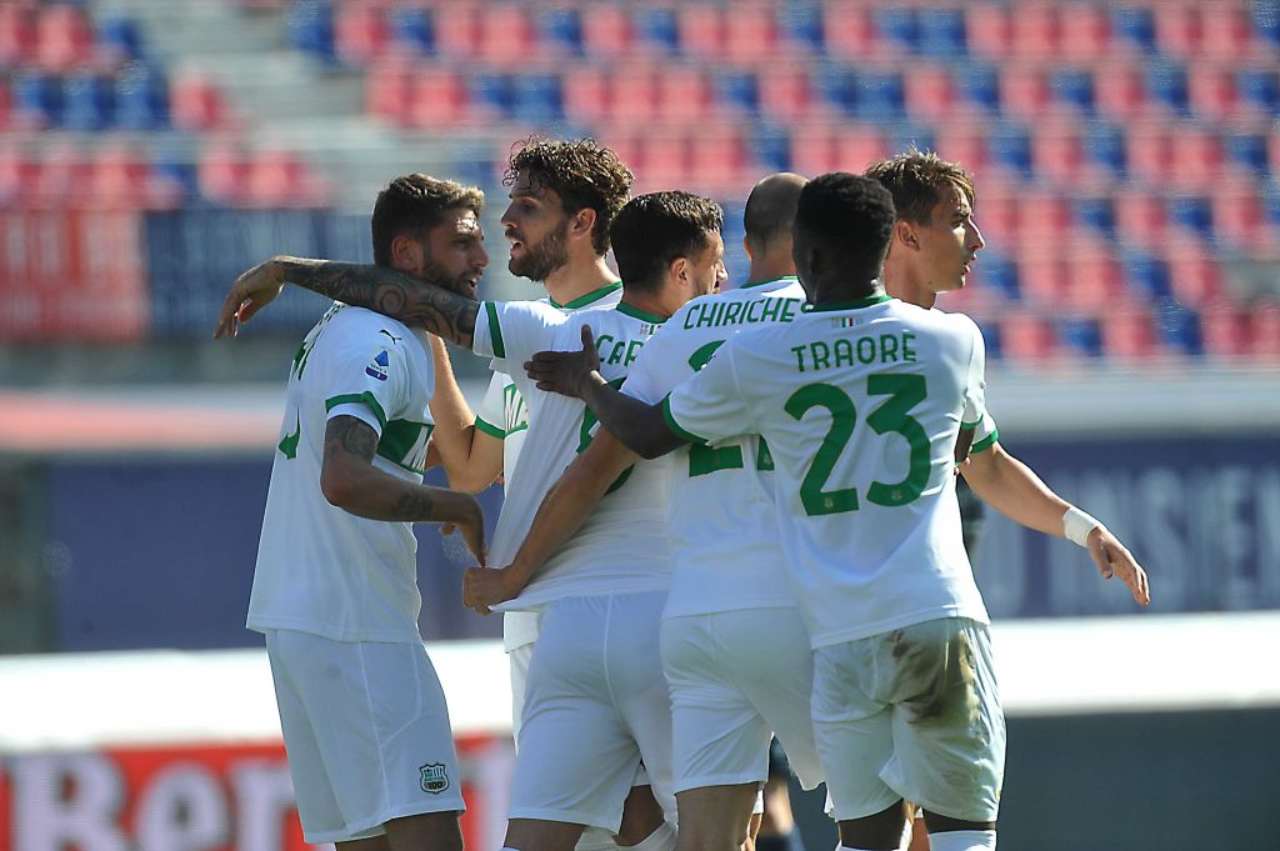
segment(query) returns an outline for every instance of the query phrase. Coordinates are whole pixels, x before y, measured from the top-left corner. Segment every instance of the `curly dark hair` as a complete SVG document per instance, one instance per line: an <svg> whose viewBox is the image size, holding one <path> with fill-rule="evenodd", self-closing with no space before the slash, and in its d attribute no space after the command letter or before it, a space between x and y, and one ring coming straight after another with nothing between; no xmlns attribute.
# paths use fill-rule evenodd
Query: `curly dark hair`
<svg viewBox="0 0 1280 851"><path fill-rule="evenodd" d="M943 192L957 187L965 196L971 208L976 205L976 190L972 177L958 164L944 160L933 152L923 152L913 147L891 158L873 164L865 174L883 184L892 194L898 217L919 225L929 225L932 210L943 198Z"/></svg>
<svg viewBox="0 0 1280 851"><path fill-rule="evenodd" d="M468 208L480 216L485 202L484 193L479 188L419 173L415 173L395 178L377 197L371 218L371 230L375 265L391 266L391 244L395 237L408 231L419 232L433 228L440 222L445 211L461 207Z"/></svg>
<svg viewBox="0 0 1280 851"><path fill-rule="evenodd" d="M523 174L533 186L554 190L558 195L567 214L572 215L585 208L595 210L596 218L592 233L593 247L601 257L609 250L612 222L629 198L634 175L612 150L593 139L555 140L538 137L531 137L516 144L509 158L503 183L510 188Z"/></svg>
<svg viewBox="0 0 1280 851"><path fill-rule="evenodd" d="M889 191L874 178L842 172L833 172L814 178L801 191L795 222L796 232L821 245L848 274L869 279L878 276L888 248L896 215L892 197Z"/></svg>
<svg viewBox="0 0 1280 851"><path fill-rule="evenodd" d="M707 198L681 191L663 191L638 196L627 203L617 215L611 231L615 258L625 287L632 290L652 290L660 286L663 273L676 258L693 256L707 247L712 233L718 233L723 228L723 211L717 203Z"/></svg>

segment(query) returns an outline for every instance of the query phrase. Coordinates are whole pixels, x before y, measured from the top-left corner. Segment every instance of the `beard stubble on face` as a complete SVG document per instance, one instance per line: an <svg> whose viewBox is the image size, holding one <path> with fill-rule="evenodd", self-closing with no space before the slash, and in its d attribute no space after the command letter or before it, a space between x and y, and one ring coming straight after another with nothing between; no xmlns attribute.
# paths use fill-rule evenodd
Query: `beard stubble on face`
<svg viewBox="0 0 1280 851"><path fill-rule="evenodd" d="M456 276L452 275L441 266L435 263L428 257L425 261L420 277L424 281L436 285L453 292L474 299L476 289L469 280L475 273L471 271L464 272Z"/></svg>
<svg viewBox="0 0 1280 851"><path fill-rule="evenodd" d="M567 219L557 228L548 233L537 246L529 245L526 241L524 257L510 259L508 268L512 274L538 282L545 281L549 276L568 262L567 249L567 234L569 223Z"/></svg>

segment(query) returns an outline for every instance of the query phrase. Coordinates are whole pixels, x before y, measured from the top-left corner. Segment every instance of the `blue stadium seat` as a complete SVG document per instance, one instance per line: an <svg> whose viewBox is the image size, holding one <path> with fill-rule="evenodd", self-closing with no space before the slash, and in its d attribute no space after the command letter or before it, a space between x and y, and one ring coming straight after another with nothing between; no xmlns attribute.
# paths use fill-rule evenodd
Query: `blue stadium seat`
<svg viewBox="0 0 1280 851"><path fill-rule="evenodd" d="M436 47L436 36L433 19L428 9L416 8L397 8L390 12L390 25L392 37L397 44L423 54L434 54Z"/></svg>
<svg viewBox="0 0 1280 851"><path fill-rule="evenodd" d="M860 118L878 121L900 119L905 113L905 93L903 77L900 72L859 71L856 75L856 113Z"/></svg>
<svg viewBox="0 0 1280 851"><path fill-rule="evenodd" d="M937 150L937 140L935 132L931 127L913 124L899 124L890 129L889 142L891 149L895 152L902 152L912 148L924 151L930 151Z"/></svg>
<svg viewBox="0 0 1280 851"><path fill-rule="evenodd" d="M1103 353L1103 343L1100 325L1096 319L1090 318L1075 317L1063 319L1059 322L1058 337L1065 347L1080 355L1093 358L1100 357Z"/></svg>
<svg viewBox="0 0 1280 851"><path fill-rule="evenodd" d="M63 123L67 129L82 131L98 131L111 126L114 122L115 94L113 82L109 78L93 73L72 75L66 79L64 89L65 93Z"/></svg>
<svg viewBox="0 0 1280 851"><path fill-rule="evenodd" d="M1125 132L1119 126L1102 123L1096 123L1089 126L1083 140L1084 155L1087 161L1108 170L1117 177L1123 177L1127 170L1127 145Z"/></svg>
<svg viewBox="0 0 1280 851"><path fill-rule="evenodd" d="M578 9L554 6L542 10L538 17L538 27L543 41L573 55L583 55L583 36L581 16Z"/></svg>
<svg viewBox="0 0 1280 851"><path fill-rule="evenodd" d="M1050 88L1056 100L1077 109L1086 114L1093 114L1095 103L1093 74L1087 70L1066 68L1055 71L1051 74L1049 82Z"/></svg>
<svg viewBox="0 0 1280 851"><path fill-rule="evenodd" d="M20 72L14 76L12 85L13 107L15 111L29 120L33 120L47 127L58 127L62 123L64 104L64 93L61 81L57 76L36 71Z"/></svg>
<svg viewBox="0 0 1280 851"><path fill-rule="evenodd" d="M635 21L640 37L653 46L669 54L674 54L680 51L679 26L675 10L667 7L654 6L638 9L635 13Z"/></svg>
<svg viewBox="0 0 1280 851"><path fill-rule="evenodd" d="M501 117L509 117L512 113L514 97L512 76L505 74L488 72L472 73L467 76L471 103L483 109L487 108L496 111Z"/></svg>
<svg viewBox="0 0 1280 851"><path fill-rule="evenodd" d="M1124 262L1128 284L1131 288L1152 301L1161 301L1171 297L1171 278L1168 264L1159 258L1140 252L1133 252L1126 256Z"/></svg>
<svg viewBox="0 0 1280 851"><path fill-rule="evenodd" d="M822 8L817 4L805 2L795 2L785 6L779 13L779 22L782 33L789 39L818 53L824 52L825 46L825 39Z"/></svg>
<svg viewBox="0 0 1280 851"><path fill-rule="evenodd" d="M151 130L168 128L170 120L168 80L163 71L138 62L125 71L119 78L116 85L117 123L122 128L137 130Z"/></svg>
<svg viewBox="0 0 1280 851"><path fill-rule="evenodd" d="M772 125L760 125L747 143L757 162L770 171L790 171L792 168L790 136L785 129Z"/></svg>
<svg viewBox="0 0 1280 851"><path fill-rule="evenodd" d="M133 18L121 15L114 15L103 19L97 29L97 41L126 60L138 60L144 57L144 43L141 31Z"/></svg>
<svg viewBox="0 0 1280 851"><path fill-rule="evenodd" d="M1156 62L1147 66L1145 77L1148 98L1153 101L1162 105L1177 115L1185 115L1189 113L1189 99L1188 80L1185 68L1174 63L1164 62Z"/></svg>
<svg viewBox="0 0 1280 851"><path fill-rule="evenodd" d="M818 70L814 77L816 87L822 98L848 115L857 114L858 84L857 74L849 68L839 65L827 65Z"/></svg>
<svg viewBox="0 0 1280 851"><path fill-rule="evenodd" d="M1212 206L1208 198L1195 196L1178 196L1170 199L1167 206L1170 222L1192 231L1207 239L1213 237L1213 225Z"/></svg>
<svg viewBox="0 0 1280 851"><path fill-rule="evenodd" d="M759 112L759 91L756 75L750 72L732 71L715 75L713 79L717 100L729 104L753 115Z"/></svg>
<svg viewBox="0 0 1280 851"><path fill-rule="evenodd" d="M1254 30L1259 35L1280 49L1280 0L1254 0L1251 4Z"/></svg>
<svg viewBox="0 0 1280 851"><path fill-rule="evenodd" d="M1111 17L1113 33L1119 38L1128 42L1146 52L1153 53L1156 49L1156 30L1153 12L1149 7L1135 6L1120 6L1112 10Z"/></svg>
<svg viewBox="0 0 1280 851"><path fill-rule="evenodd" d="M892 5L880 5L873 12L872 21L881 38L892 42L913 53L918 52L920 40L920 27L915 8Z"/></svg>
<svg viewBox="0 0 1280 851"><path fill-rule="evenodd" d="M1280 115L1280 76L1274 70L1245 68L1240 71L1237 78L1237 85L1241 100L1261 110L1274 115Z"/></svg>
<svg viewBox="0 0 1280 851"><path fill-rule="evenodd" d="M1270 169L1267 138L1260 134L1243 133L1226 135L1224 139L1227 158L1239 167L1259 175L1266 175Z"/></svg>
<svg viewBox="0 0 1280 851"><path fill-rule="evenodd" d="M943 7L925 10L918 17L920 32L919 51L926 56L941 58L959 58L968 53L967 43L966 24L963 9Z"/></svg>
<svg viewBox="0 0 1280 851"><path fill-rule="evenodd" d="M288 29L290 41L294 47L318 60L330 64L337 64L332 6L324 0L298 0L290 8L288 19Z"/></svg>
<svg viewBox="0 0 1280 851"><path fill-rule="evenodd" d="M1001 110L999 70L994 66L982 63L972 63L962 68L956 76L959 92L963 98L973 104L997 113Z"/></svg>
<svg viewBox="0 0 1280 851"><path fill-rule="evenodd" d="M560 122L565 117L560 75L548 73L515 74L512 83L512 99L511 114L518 120L540 125Z"/></svg>
<svg viewBox="0 0 1280 851"><path fill-rule="evenodd" d="M202 204L203 200L199 192L199 183L197 166L186 158L160 157L152 162L152 172L160 179L169 181L182 192L184 205L189 206Z"/></svg>
<svg viewBox="0 0 1280 851"><path fill-rule="evenodd" d="M1021 299L1021 290L1017 264L1006 255L989 248L980 253L977 265L983 282L1007 299L1017 301Z"/></svg>
<svg viewBox="0 0 1280 851"><path fill-rule="evenodd" d="M984 340L986 357L988 361L998 361L1003 359L1002 338L999 326L993 322L980 322L980 330Z"/></svg>
<svg viewBox="0 0 1280 851"><path fill-rule="evenodd" d="M1111 197L1106 196L1076 198L1073 203L1073 217L1079 226L1095 231L1108 239L1114 239L1116 232L1116 221L1114 203Z"/></svg>
<svg viewBox="0 0 1280 851"><path fill-rule="evenodd" d="M1154 312L1155 323L1159 339L1166 347L1183 354L1195 356L1203 355L1204 349L1200 317L1196 311L1170 301L1158 305Z"/></svg>
<svg viewBox="0 0 1280 851"><path fill-rule="evenodd" d="M1029 134L1025 128L1016 125L1006 124L996 129L988 138L989 156L993 162L1026 178L1032 177L1032 147Z"/></svg>

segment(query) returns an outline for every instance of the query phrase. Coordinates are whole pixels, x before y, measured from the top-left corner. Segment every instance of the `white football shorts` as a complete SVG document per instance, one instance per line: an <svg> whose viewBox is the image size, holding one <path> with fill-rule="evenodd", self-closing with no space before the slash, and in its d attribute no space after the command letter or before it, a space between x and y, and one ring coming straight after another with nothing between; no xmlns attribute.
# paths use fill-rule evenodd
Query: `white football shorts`
<svg viewBox="0 0 1280 851"><path fill-rule="evenodd" d="M419 814L465 810L460 784L460 774L444 693L422 643L340 642L298 631L274 630L265 635L290 771L305 838L309 844L339 842L379 835L388 820Z"/></svg>
<svg viewBox="0 0 1280 851"><path fill-rule="evenodd" d="M966 618L939 618L855 641L816 648L814 658L813 718L816 738L837 820L861 818L881 811L903 798L940 815L971 821L996 821L1001 791L1005 751L1005 729L987 626Z"/></svg>
<svg viewBox="0 0 1280 851"><path fill-rule="evenodd" d="M671 784L671 707L658 651L658 629L666 591L569 598L553 601L543 610L540 635L531 661L511 796L510 818L525 818L581 824L615 833L620 827L624 802L643 762L656 799L674 823L675 805Z"/></svg>
<svg viewBox="0 0 1280 851"><path fill-rule="evenodd" d="M796 607L740 610L666 618L661 627L662 660L672 699L674 788L678 792L705 787L766 781L768 774L768 754L772 736L776 733L803 788L812 789L824 779L814 739L810 705L812 686L812 654L808 633Z"/></svg>

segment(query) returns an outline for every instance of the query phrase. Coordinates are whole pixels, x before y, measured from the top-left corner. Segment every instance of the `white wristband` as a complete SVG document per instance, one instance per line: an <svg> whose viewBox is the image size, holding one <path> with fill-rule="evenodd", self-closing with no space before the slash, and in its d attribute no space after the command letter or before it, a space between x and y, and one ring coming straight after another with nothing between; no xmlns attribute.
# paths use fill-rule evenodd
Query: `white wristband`
<svg viewBox="0 0 1280 851"><path fill-rule="evenodd" d="M1090 515L1072 505L1063 515L1064 534L1066 538L1081 547L1088 548L1088 537L1093 529L1102 525L1099 521Z"/></svg>

